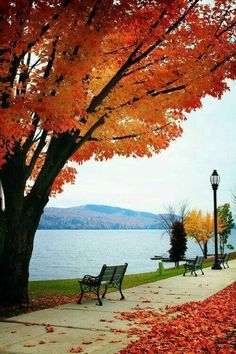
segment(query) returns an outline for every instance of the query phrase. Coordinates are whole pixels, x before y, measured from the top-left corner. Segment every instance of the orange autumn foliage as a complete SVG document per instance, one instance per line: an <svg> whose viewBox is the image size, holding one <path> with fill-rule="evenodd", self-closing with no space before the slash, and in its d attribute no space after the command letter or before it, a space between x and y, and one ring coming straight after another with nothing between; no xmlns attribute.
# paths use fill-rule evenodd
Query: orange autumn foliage
<svg viewBox="0 0 236 354"><path fill-rule="evenodd" d="M213 237L214 226L213 221L213 216L209 213L203 214L200 209L199 211L195 209L190 212L186 218L185 223L185 229L188 236L194 239L198 242L203 244L208 241L211 237Z"/></svg>
<svg viewBox="0 0 236 354"><path fill-rule="evenodd" d="M105 0L48 0L24 1L0 0L1 19L0 84L1 97L0 120L0 165L5 166L15 156L23 161L27 179L26 192L28 194L37 179L49 180L46 168L50 163L55 170L48 187L54 193L62 191L63 182L74 182L74 171L67 167L60 173L68 160L81 163L93 157L97 160L109 159L115 155L130 156L150 156L168 147L169 143L181 135L181 123L186 117L186 113L201 107L201 99L208 94L219 99L228 88L225 79L235 79L234 7L235 1L217 0L209 3L197 0L151 1Z"/></svg>
<svg viewBox="0 0 236 354"><path fill-rule="evenodd" d="M178 354L187 353L209 353L214 354L218 353L227 354L236 354L235 341L236 339L235 332L236 321L235 316L235 301L236 283L232 285L203 301L195 302L191 302L181 305L167 308L167 314L159 313L153 310L142 310L135 312L122 314L120 319L127 319L137 326L130 330L129 333L138 335L139 339L130 343L127 347L121 350L119 354L133 354L144 353L148 354L159 353L157 354L172 353Z"/></svg>

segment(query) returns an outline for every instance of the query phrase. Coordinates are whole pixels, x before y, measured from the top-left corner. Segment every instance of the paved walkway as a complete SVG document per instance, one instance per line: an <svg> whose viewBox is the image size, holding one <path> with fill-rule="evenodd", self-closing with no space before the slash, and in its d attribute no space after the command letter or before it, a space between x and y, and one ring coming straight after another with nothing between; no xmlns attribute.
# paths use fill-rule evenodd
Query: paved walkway
<svg viewBox="0 0 236 354"><path fill-rule="evenodd" d="M71 348L75 348L82 347L84 353L109 354L117 353L120 349L125 347L128 343L135 338L122 333L113 333L110 329L126 329L130 328L130 321L116 319L116 316L123 311L135 311L136 307L143 308L164 309L167 304L171 306L188 302L202 300L214 294L220 290L233 283L236 279L236 259L229 262L230 268L219 270L213 270L210 268L204 269L205 275L195 277L187 273L186 277L178 276L167 279L161 281L124 290L125 297L125 301L119 301L119 295L117 292L107 294L107 299L103 301L103 306L95 306L95 299L84 300L80 306L74 303L64 305L53 308L30 313L14 317L0 323L0 353L3 354L7 353L18 354L28 353L33 354L63 354L70 353Z"/></svg>

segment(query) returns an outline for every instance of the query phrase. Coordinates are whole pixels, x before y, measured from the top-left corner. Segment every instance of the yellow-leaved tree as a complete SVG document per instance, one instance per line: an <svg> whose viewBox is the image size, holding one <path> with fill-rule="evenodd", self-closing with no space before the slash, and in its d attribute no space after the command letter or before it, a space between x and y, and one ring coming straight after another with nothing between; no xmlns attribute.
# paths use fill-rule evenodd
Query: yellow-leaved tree
<svg viewBox="0 0 236 354"><path fill-rule="evenodd" d="M206 214L203 214L201 210L200 210L195 209L190 212L186 218L184 226L185 226L185 230L188 236L196 241L200 247L203 254L206 259L207 257L208 249L207 247L209 239L213 236L213 232L214 228L213 223L213 218L211 214L207 212Z"/></svg>

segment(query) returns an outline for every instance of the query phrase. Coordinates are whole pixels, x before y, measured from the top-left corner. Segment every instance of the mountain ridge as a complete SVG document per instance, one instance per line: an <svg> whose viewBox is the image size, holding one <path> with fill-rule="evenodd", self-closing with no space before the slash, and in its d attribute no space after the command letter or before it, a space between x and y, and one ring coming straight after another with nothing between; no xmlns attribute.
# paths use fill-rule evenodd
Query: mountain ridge
<svg viewBox="0 0 236 354"><path fill-rule="evenodd" d="M163 229L164 225L162 221L162 217L168 214L155 214L150 212L140 211L118 207L95 204L88 204L84 205L66 208L47 207L42 215L39 226L39 229Z"/></svg>

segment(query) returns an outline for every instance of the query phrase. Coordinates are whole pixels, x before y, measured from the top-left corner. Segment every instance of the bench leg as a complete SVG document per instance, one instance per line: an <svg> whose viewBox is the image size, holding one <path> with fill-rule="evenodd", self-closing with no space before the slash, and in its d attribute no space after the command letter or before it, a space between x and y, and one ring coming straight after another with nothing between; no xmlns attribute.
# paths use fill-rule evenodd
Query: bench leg
<svg viewBox="0 0 236 354"><path fill-rule="evenodd" d="M204 273L201 267L202 276L203 274L204 276Z"/></svg>
<svg viewBox="0 0 236 354"><path fill-rule="evenodd" d="M79 298L77 302L77 304L81 304L81 301L83 297L84 292L81 290L81 293Z"/></svg>
<svg viewBox="0 0 236 354"><path fill-rule="evenodd" d="M104 300L107 290L107 286L105 286L105 289L103 294L102 297Z"/></svg>
<svg viewBox="0 0 236 354"><path fill-rule="evenodd" d="M121 295L121 299L120 300L126 299L125 298L122 292L121 285L120 283L119 290Z"/></svg>
<svg viewBox="0 0 236 354"><path fill-rule="evenodd" d="M97 295L98 303L97 304L98 306L102 306L103 304L100 298L99 292L100 288L101 287L98 287L96 295Z"/></svg>

